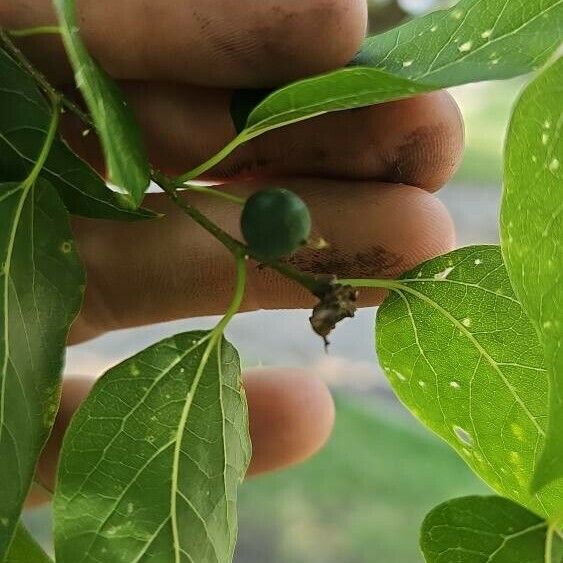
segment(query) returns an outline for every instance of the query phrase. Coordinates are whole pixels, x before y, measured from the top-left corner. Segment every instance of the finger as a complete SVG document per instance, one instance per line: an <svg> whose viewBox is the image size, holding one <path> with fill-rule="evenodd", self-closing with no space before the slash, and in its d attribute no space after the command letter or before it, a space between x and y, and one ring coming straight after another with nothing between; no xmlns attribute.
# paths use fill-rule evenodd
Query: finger
<svg viewBox="0 0 563 563"><path fill-rule="evenodd" d="M334 422L334 405L329 390L322 380L309 371L293 369L272 368L252 370L245 375L245 386L249 407L250 429L253 455L248 475L254 475L276 470L304 461L315 453L324 445L331 434Z"/></svg>
<svg viewBox="0 0 563 563"><path fill-rule="evenodd" d="M83 312L74 326L71 341L75 342L109 330L193 316L224 313L230 302L234 283L233 259L220 243L181 212L162 194L150 194L146 205L167 215L164 219L132 224L76 219L74 225L78 246L87 270L88 281ZM300 194L310 207L315 233L329 242L330 248L317 251L304 249L292 260L301 270L317 273L327 273L345 277L393 277L430 258L450 250L454 242L453 226L446 210L434 196L414 187L367 182L339 182L327 180L284 180L284 185ZM293 308L310 308L314 303L313 297L300 287L266 268L259 269L250 261L247 292L241 310ZM239 236L240 206L192 193L189 197L205 214L235 236ZM228 187L231 192L245 198L265 184L242 183ZM364 291L362 305L378 303L383 293Z"/></svg>
<svg viewBox="0 0 563 563"><path fill-rule="evenodd" d="M249 476L279 469L303 461L319 450L329 437L334 423L334 407L330 393L324 383L312 373L301 370L277 368L254 370L245 375L244 382L249 408L250 430L253 454L248 472ZM58 459L64 434L73 415L92 387L93 381L81 379L70 379L65 381L62 402L52 435L44 451L38 467L38 478L50 489L54 488ZM35 489L27 502L32 506L46 502L49 497Z"/></svg>
<svg viewBox="0 0 563 563"><path fill-rule="evenodd" d="M78 3L81 32L90 51L106 70L116 78L137 79L157 79L233 87L269 86L344 65L354 56L365 33L367 18L366 0L241 0L234 2L225 0L189 1L165 0L121 0L117 2L101 2L97 0L83 0ZM0 7L0 26L17 29L56 23L51 0L36 0L32 3L15 0L2 0ZM70 74L60 40L55 37L35 37L24 40L23 44L32 58L41 63L44 69L59 80L69 80Z"/></svg>
<svg viewBox="0 0 563 563"><path fill-rule="evenodd" d="M464 130L460 112L453 98L445 91L350 111L336 112L269 132L244 145L207 175L208 179L244 177L301 176L371 179L415 185L432 191L444 185L456 170L461 159L464 141ZM126 83L126 91L144 131L152 163L170 174L180 174L204 162L228 143L236 135L229 109L230 94L225 91L158 84ZM65 131L72 146L99 169L103 169L103 159L93 136L83 136L83 125L71 118Z"/></svg>

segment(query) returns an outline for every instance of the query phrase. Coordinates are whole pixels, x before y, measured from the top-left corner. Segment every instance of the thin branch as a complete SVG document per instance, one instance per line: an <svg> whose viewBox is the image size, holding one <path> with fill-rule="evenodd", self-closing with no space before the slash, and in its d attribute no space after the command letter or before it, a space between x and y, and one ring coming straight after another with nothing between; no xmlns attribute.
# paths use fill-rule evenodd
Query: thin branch
<svg viewBox="0 0 563 563"><path fill-rule="evenodd" d="M316 296L324 294L331 285L331 281L299 271L288 264L278 260L270 261L264 261L245 245L231 236L204 215L196 208L186 201L180 193L176 191L171 179L156 171L154 179L169 196L175 204L179 207L190 217L222 243L231 253L237 255L241 252L299 284Z"/></svg>
<svg viewBox="0 0 563 563"><path fill-rule="evenodd" d="M32 76L42 89L51 99L56 98L61 100L61 105L76 115L86 124L93 128L94 124L90 116L85 112L75 103L65 96L51 84L44 74L39 71L27 58L15 43L11 40L9 32L0 27L0 39L4 45L7 51L18 65Z"/></svg>
<svg viewBox="0 0 563 563"><path fill-rule="evenodd" d="M185 187L184 182L189 178L184 178L181 183L176 179L172 179L153 169L151 173L151 179L159 185L183 211L218 240L236 256L241 252L299 284L317 296L325 294L332 284L331 280L302 272L281 261L264 261L239 241L229 235L189 203L177 192L176 188ZM0 39L7 51L18 65L30 74L50 99L58 99L62 105L81 119L87 126L95 127L92 118L77 105L57 90L41 72L37 70L12 40L8 31L0 27Z"/></svg>

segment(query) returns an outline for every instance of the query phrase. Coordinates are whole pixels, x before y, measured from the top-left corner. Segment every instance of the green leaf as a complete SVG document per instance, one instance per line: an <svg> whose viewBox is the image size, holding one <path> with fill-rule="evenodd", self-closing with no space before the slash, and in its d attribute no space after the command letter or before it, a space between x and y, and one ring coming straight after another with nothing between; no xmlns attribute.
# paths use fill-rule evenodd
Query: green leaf
<svg viewBox="0 0 563 563"><path fill-rule="evenodd" d="M239 146L268 131L330 112L356 108L413 96L433 90L431 86L418 84L376 69L375 68L347 68L296 82L272 93L249 114L245 128L220 152L201 166L178 178L178 182L185 182L198 177L221 161ZM233 109L237 128L240 128L240 114L247 111L249 107L243 108L244 98Z"/></svg>
<svg viewBox="0 0 563 563"><path fill-rule="evenodd" d="M375 67L418 82L444 88L472 82L497 79L505 79L527 73L544 64L560 44L563 36L563 0L462 0L450 9L437 11L379 35L366 39L353 64Z"/></svg>
<svg viewBox="0 0 563 563"><path fill-rule="evenodd" d="M545 426L548 408L548 378L543 366L543 351L534 329L514 294L498 246L467 247L427 262L399 279L385 284L394 291L378 310L376 335L378 356L398 396L419 419L451 445L477 474L497 492L546 517L553 517L563 497L563 486L555 484L534 495L529 494L529 485L545 436Z"/></svg>
<svg viewBox="0 0 563 563"><path fill-rule="evenodd" d="M357 68L347 68L294 83L273 93L255 108L249 116L243 135L253 135L286 124L298 121L329 112L350 109L408 97L429 91L431 87L417 84L404 78L395 76L377 69L359 67Z"/></svg>
<svg viewBox="0 0 563 563"><path fill-rule="evenodd" d="M34 475L37 458L51 429L58 406L65 345L69 328L80 308L84 286L84 274L74 246L67 212L56 191L44 180L39 180L35 185L29 186L13 183L0 186L0 336L0 562L5 554L19 519L20 512Z"/></svg>
<svg viewBox="0 0 563 563"><path fill-rule="evenodd" d="M270 130L327 113L387 102L455 85L484 80L508 78L529 72L546 61L561 42L563 15L563 0L464 0L448 11L438 11L366 40L352 67L295 82L274 92L255 107L248 117L246 127L240 132L240 116L247 112L248 97L243 96L240 104L236 99L233 114L239 135L225 148L207 162L179 178L177 182L185 182L197 177L217 164L240 145Z"/></svg>
<svg viewBox="0 0 563 563"><path fill-rule="evenodd" d="M52 561L29 533L23 525L19 523L15 535L4 563L52 563Z"/></svg>
<svg viewBox="0 0 563 563"><path fill-rule="evenodd" d="M142 142L140 130L135 118L118 86L97 64L90 56L81 39L74 0L53 0L61 26L61 33L69 58L74 70L76 83L82 93L96 127L104 152L110 181L123 191L124 199L130 207L135 208L139 206L150 183L150 169L146 152Z"/></svg>
<svg viewBox="0 0 563 563"><path fill-rule="evenodd" d="M563 58L556 63L529 85L517 105L511 122L506 151L505 182L501 216L501 234L503 251L511 281L518 296L537 330L545 350L546 364L551 376L551 404L549 430L544 454L537 469L533 487L538 488L555 479L563 478L563 346L563 203L563 81ZM560 513L563 517L563 498L560 498Z"/></svg>
<svg viewBox="0 0 563 563"><path fill-rule="evenodd" d="M217 343L208 332L190 332L164 340L114 368L102 377L73 420L64 442L55 501L55 544L58 563L113 561L141 562L150 561L167 562L188 561L213 563L231 561L237 533L236 501L237 487L246 472L250 454L246 401L241 385L239 358L235 350L225 339Z"/></svg>
<svg viewBox="0 0 563 563"><path fill-rule="evenodd" d="M509 500L499 497L490 497L470 496L447 501L431 511L424 520L421 531L421 548L427 563L544 563L548 561L559 563L563 560L563 541L556 535L551 538L553 544L550 549L548 538L548 524L535 515ZM551 558L545 557L546 547L551 554Z"/></svg>
<svg viewBox="0 0 563 563"><path fill-rule="evenodd" d="M35 162L35 158L43 142L50 118L50 109L31 76L21 68L0 48L0 177L2 181L18 181L27 176ZM75 155L71 151L62 140L56 139L41 175L57 189L67 208L71 213L88 217L119 220L136 220L155 217L155 214L147 210L132 211L122 208L115 193L109 190L102 179L83 161Z"/></svg>

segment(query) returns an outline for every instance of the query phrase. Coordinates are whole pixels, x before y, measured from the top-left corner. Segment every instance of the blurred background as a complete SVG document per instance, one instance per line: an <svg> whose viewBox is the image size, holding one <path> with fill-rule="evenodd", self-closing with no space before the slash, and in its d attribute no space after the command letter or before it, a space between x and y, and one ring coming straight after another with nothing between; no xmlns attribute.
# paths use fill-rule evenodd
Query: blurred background
<svg viewBox="0 0 563 563"><path fill-rule="evenodd" d="M487 492L486 488L446 445L419 425L394 397L374 357L374 309L362 310L355 320L343 323L333 336L330 354L326 355L319 340L308 327L308 311L251 313L237 316L228 331L230 340L238 347L246 367L269 364L311 367L330 381L338 408L335 431L327 447L308 463L281 473L251 480L242 485L240 496L240 534L236 563L412 563L423 561L418 549L418 531L425 514L437 504L452 497ZM524 82L520 80L466 86L451 90L463 112L466 123L467 146L464 161L454 180L439 194L457 223L459 245L498 242L497 219L501 185L503 140L511 108ZM114 333L68 351L67 373L88 375L97 374L156 341L180 331L214 326L215 319L195 319ZM371 33L390 27L409 17L453 2L434 0L370 0ZM48 509L42 509L27 513L26 521L45 544L49 545Z"/></svg>

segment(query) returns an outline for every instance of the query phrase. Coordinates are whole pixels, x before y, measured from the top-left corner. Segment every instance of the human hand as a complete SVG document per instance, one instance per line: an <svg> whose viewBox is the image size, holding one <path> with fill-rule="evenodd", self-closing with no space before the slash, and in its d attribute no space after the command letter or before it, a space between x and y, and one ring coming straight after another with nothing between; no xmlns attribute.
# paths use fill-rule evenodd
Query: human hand
<svg viewBox="0 0 563 563"><path fill-rule="evenodd" d="M243 87L268 87L344 65L358 50L366 24L365 0L246 0L233 6L225 0L189 3L170 0L124 0L118 2L80 1L82 31L90 51L120 83L141 123L153 164L168 173L182 173L206 160L235 135L229 109L233 89ZM281 184L297 192L310 206L316 232L331 243L329 250L303 250L294 260L301 269L350 277L392 277L450 249L454 243L453 226L443 206L430 194L446 183L458 164L463 144L463 129L456 105L446 93L435 94L321 117L273 131L246 144L208 174L207 179L225 181L227 189L243 197L266 185ZM145 206L166 213L165 219L129 224L75 218L73 225L88 277L84 309L72 330L70 345L114 329L224 311L230 299L232 263L230 255L212 238L175 209L161 193L147 196ZM328 437L333 421L333 405L326 387L313 375L278 369L248 376L245 385L248 394L254 455L250 472L273 470L303 459L317 450ZM270 271L250 268L248 293L242 309L311 307L311 296ZM60 41L55 37L33 37L21 41L26 52L61 87L72 93L72 79ZM10 29L55 23L50 0L3 0L0 9L0 24ZM53 481L59 441L70 415L87 392L90 383L68 381L56 429L41 464L40 475L47 484ZM82 126L67 115L64 129L71 146L101 171L103 164L95 138L82 136ZM209 216L237 235L239 208L198 194L189 197ZM362 305L379 303L381 292L364 292Z"/></svg>

